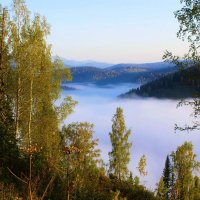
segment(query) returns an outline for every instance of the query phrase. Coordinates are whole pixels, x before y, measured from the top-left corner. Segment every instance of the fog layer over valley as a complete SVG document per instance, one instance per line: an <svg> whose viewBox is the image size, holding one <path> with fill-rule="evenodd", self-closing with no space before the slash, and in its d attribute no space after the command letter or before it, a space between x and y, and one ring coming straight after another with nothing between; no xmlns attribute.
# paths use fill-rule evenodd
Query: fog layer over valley
<svg viewBox="0 0 200 200"><path fill-rule="evenodd" d="M95 85L87 84L65 84L69 87L75 88L78 90L62 90L62 99L67 95L73 96L71 97L78 102L74 112L65 122L67 124L74 122L89 122L95 124L95 138L99 138L99 147L102 153L102 157L107 164L108 162L108 152L111 151L111 145L109 135L112 125L112 119L117 107L121 106L123 108L127 129L131 127L132 133L130 139L133 143L133 146L131 152L131 161L128 168L133 172L133 176L138 175L137 168L140 157L144 154L147 156L147 168L148 174L146 178L141 178L142 182L150 189L154 189L157 182L158 182L163 170L165 161L167 155L176 150L177 146L181 145L186 141L192 141L195 153L200 155L200 150L197 148L200 140L200 135L195 132L188 133L186 132L174 131L175 124L183 126L193 119L190 119L191 109L186 107L177 108L178 101L168 100L162 100L151 98L120 99L116 97L132 88L137 88L139 84L108 85L104 87L96 87Z"/></svg>

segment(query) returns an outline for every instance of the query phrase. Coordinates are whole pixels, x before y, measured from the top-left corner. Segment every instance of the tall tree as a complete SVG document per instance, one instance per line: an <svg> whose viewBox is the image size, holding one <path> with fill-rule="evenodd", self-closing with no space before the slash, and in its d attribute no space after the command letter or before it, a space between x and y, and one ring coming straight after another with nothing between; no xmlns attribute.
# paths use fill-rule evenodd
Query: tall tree
<svg viewBox="0 0 200 200"><path fill-rule="evenodd" d="M112 128L112 132L109 133L112 146L112 150L109 154L110 170L114 175L118 177L119 181L124 179L128 176L129 172L128 168L128 164L130 160L130 150L132 146L132 142L129 142L129 137L131 133L130 129L127 130L126 127L122 108L118 107L114 116L113 115L112 123L113 121Z"/></svg>
<svg viewBox="0 0 200 200"><path fill-rule="evenodd" d="M165 166L163 172L163 179L165 187L167 192L166 193L166 199L169 200L170 198L170 192L172 184L172 168L169 156L167 155L166 161L165 162Z"/></svg>
<svg viewBox="0 0 200 200"><path fill-rule="evenodd" d="M175 199L193 199L194 187L194 180L193 173L197 170L199 169L199 162L196 161L196 156L193 152L193 147L192 143L186 142L182 145L183 146L178 147L176 151L172 152L171 156L173 161L173 166L175 177L175 182L173 188L175 195Z"/></svg>
<svg viewBox="0 0 200 200"><path fill-rule="evenodd" d="M10 63L11 63L9 52L9 44L8 40L9 28L9 14L7 10L0 5L0 139L0 168L2 171L3 176L1 176L1 179L3 179L7 176L8 178L8 172L7 168L13 169L18 164L17 162L19 154L18 149L15 138L14 129L14 121L12 107L12 100L8 91L9 85L9 76L11 71L11 67Z"/></svg>
<svg viewBox="0 0 200 200"><path fill-rule="evenodd" d="M13 3L13 18L11 19L10 26L10 35L9 39L10 43L10 48L12 59L13 62L15 66L14 70L13 85L13 97L15 104L15 128L16 138L19 139L19 137L23 135L23 131L21 131L23 122L24 121L23 116L24 113L27 113L23 105L27 105L25 106L28 107L28 90L26 87L31 85L26 83L28 82L27 78L27 73L29 72L27 68L27 61L29 60L26 55L27 51L27 45L28 43L26 39L27 39L28 28L30 24L30 16L24 0L14 0ZM27 116L24 118L27 119Z"/></svg>
<svg viewBox="0 0 200 200"><path fill-rule="evenodd" d="M33 174L37 172L33 170L33 156L36 154L41 153L47 162L47 166L43 164L43 168L56 171L55 169L60 162L60 151L59 147L60 141L59 130L59 126L63 119L70 113L71 113L76 103L70 98L66 98L64 102L59 106L55 106L55 102L60 96L60 85L63 75L63 65L59 59L56 59L52 64L51 55L51 46L45 41L50 32L49 26L45 18L37 14L32 18L29 11L27 8L24 0L13 0L13 17L10 23L10 36L8 40L13 63L13 85L11 93L13 98L15 114L15 131L21 151L22 154L29 158L27 179L28 189L28 198L31 199L33 195L32 182L32 177L40 175ZM67 78L71 78L69 71L64 71L68 74Z"/></svg>
<svg viewBox="0 0 200 200"><path fill-rule="evenodd" d="M63 160L64 161L62 169L64 173L65 179L67 186L67 195L68 199L74 195L79 195L79 198L82 199L86 198L89 195L93 195L86 192L89 191L91 192L95 189L95 185L99 182L97 182L100 170L99 169L98 164L101 162L100 157L100 151L97 147L98 143L98 140L93 139L94 130L93 129L94 125L86 122L84 123L72 123L67 126L63 127L61 134L63 147L65 154Z"/></svg>
<svg viewBox="0 0 200 200"><path fill-rule="evenodd" d="M43 152L50 163L60 160L57 157L59 142L59 125L66 116L71 113L76 103L70 98L66 98L64 102L59 106L55 106L55 102L60 96L60 85L63 75L63 64L57 57L52 64L51 57L51 46L45 41L50 32L49 26L45 18L37 14L31 21L30 13L27 8L24 0L15 0L13 4L13 19L11 23L11 32L10 37L12 58L15 64L13 72L15 75L13 98L15 103L15 127L16 137L21 140L19 144L23 147L38 146L43 149ZM69 71L66 70L67 79L71 78Z"/></svg>

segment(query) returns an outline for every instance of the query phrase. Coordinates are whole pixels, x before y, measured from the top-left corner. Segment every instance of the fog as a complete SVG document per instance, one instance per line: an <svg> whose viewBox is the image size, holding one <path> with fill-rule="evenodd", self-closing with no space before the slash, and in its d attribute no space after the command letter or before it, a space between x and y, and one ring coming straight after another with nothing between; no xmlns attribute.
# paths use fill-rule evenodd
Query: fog
<svg viewBox="0 0 200 200"><path fill-rule="evenodd" d="M116 98L120 94L125 92L134 87L135 88L140 86L136 84L116 85L115 86L111 85L104 87L97 87L93 85L87 85L67 84L67 86L75 87L78 90L63 90L62 94L62 98L67 95L69 95L79 102L74 111L65 121L66 124L73 122L89 122L95 124L95 133L94 138L99 138L99 147L101 150L102 157L106 163L108 160L108 152L111 151L111 145L109 137L109 133L111 130L112 122L112 118L118 106L122 107L124 111L124 115L127 128L131 128L132 132L129 140L133 142L133 146L131 152L131 160L128 168L133 172L134 175L138 175L137 168L140 157L145 154L147 158L147 169L148 175L141 178L143 184L150 189L155 190L155 184L158 182L163 170L165 161L167 155L176 150L177 146L181 145L186 141L191 141L194 146L194 152L200 155L199 144L200 138L200 134L196 132L175 132L174 130L175 124L182 126L189 122L193 119L189 117L191 113L191 109L186 107L177 108L177 101L167 100L161 100L150 98L141 99L143 98L124 100Z"/></svg>

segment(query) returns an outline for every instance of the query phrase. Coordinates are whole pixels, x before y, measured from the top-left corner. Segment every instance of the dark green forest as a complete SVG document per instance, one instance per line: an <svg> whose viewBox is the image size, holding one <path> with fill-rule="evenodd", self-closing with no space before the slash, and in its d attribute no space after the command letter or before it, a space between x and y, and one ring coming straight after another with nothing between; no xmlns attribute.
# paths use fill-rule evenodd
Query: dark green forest
<svg viewBox="0 0 200 200"><path fill-rule="evenodd" d="M52 62L51 45L47 43L47 37L50 33L50 28L45 18L37 14L31 15L24 0L14 0L11 8L6 8L0 5L0 200L62 200L66 199L83 200L155 200L200 200L200 179L198 175L200 165L194 152L192 143L186 142L169 154L163 167L162 176L156 186L156 191L151 191L140 182L141 178L147 175L146 167L148 159L143 155L138 164L138 170L140 177L136 176L129 170L130 154L133 145L129 138L132 133L126 126L125 118L122 107L118 107L112 117L112 128L109 134L112 149L109 153L109 163L104 163L100 155L100 150L98 146L98 139L94 139L94 125L89 122L75 122L63 125L64 120L72 113L77 103L70 97L66 97L58 106L55 102L60 98L62 80L70 81L73 77L69 69L65 69L63 63L58 57ZM180 24L180 35L187 33L186 37L191 44L189 53L182 59L168 52L163 56L166 61L178 66L183 64L180 60L187 59L195 66L199 67L198 45L200 32L199 27L200 4L199 0L181 0L183 8L174 14ZM160 84L171 85L169 80L173 79L175 85L183 79L199 90L199 82L189 75L180 76L181 71L150 84ZM198 97L190 101L198 120L200 101ZM138 68L128 68L129 72L138 72ZM191 129L199 129L198 122ZM152 85L151 90L156 87Z"/></svg>
<svg viewBox="0 0 200 200"><path fill-rule="evenodd" d="M180 71L168 74L168 75L162 77L144 84L139 88L130 90L130 91L122 95L120 96L130 98L134 96L135 95L137 95L141 97L150 97L165 98L172 99L191 98L199 95L200 89L200 72L198 67L188 67L190 68L180 70Z"/></svg>

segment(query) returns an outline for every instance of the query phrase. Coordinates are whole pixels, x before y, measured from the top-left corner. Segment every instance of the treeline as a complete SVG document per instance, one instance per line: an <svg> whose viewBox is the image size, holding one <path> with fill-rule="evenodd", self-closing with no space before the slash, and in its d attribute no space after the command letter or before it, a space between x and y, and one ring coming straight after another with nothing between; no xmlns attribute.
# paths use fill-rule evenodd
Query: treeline
<svg viewBox="0 0 200 200"><path fill-rule="evenodd" d="M70 68L73 78L72 82L96 82L102 80L108 79L108 78L120 76L118 75L120 74L114 71L102 69L94 67L73 67L71 68Z"/></svg>
<svg viewBox="0 0 200 200"><path fill-rule="evenodd" d="M145 83L152 80L162 77L167 74L174 72L176 70L175 67L169 66L166 65L164 68L160 68L157 65L158 69L154 68L145 68L134 66L134 67L130 64L120 64L114 66L102 69L100 68L83 66L81 67L74 67L70 68L73 77L72 82L79 83L88 82L101 85L106 84L113 84L130 83L134 83L136 82L141 83Z"/></svg>
<svg viewBox="0 0 200 200"><path fill-rule="evenodd" d="M198 95L199 95L200 89L200 72L198 67L190 67L192 68L183 69L177 72L169 74L161 78L147 83L136 89L133 89L121 96L124 97L130 97L136 95L143 97L148 97L167 98L171 99L188 98L194 97Z"/></svg>

